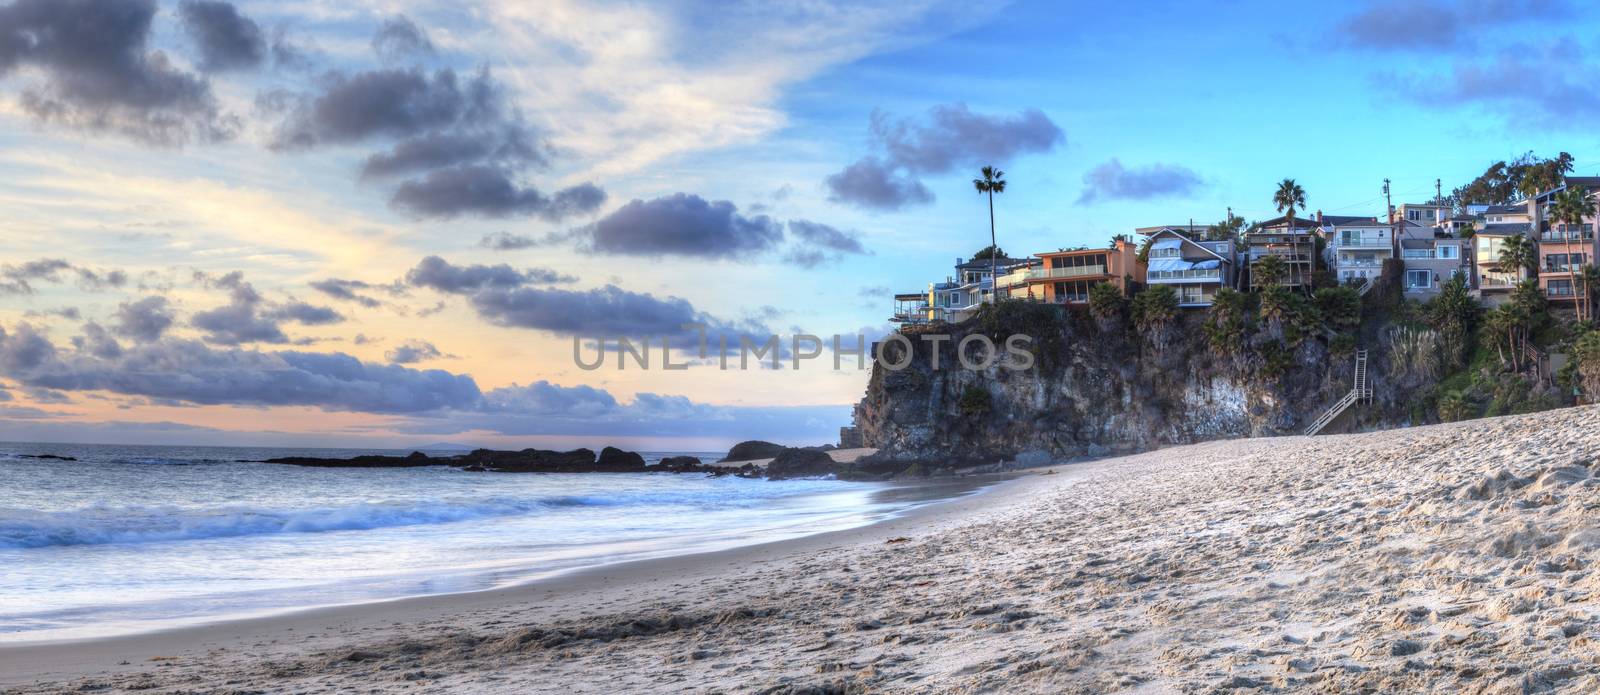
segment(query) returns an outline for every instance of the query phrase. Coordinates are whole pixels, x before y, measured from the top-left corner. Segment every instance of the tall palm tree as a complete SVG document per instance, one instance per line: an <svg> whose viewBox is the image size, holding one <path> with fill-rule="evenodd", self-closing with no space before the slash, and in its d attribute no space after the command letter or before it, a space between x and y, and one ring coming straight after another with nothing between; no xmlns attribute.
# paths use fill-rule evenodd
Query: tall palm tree
<svg viewBox="0 0 1600 695"><path fill-rule="evenodd" d="M1296 209L1305 210L1305 190L1292 179L1287 178L1281 181L1275 194L1273 200L1277 210L1284 214L1290 238L1294 238L1295 231ZM1315 272L1315 264L1316 248L1313 240L1310 256L1312 272ZM1298 248L1297 242L1294 247Z"/></svg>
<svg viewBox="0 0 1600 695"><path fill-rule="evenodd" d="M1566 225L1567 231L1563 233L1564 248L1566 252L1569 285L1575 293L1574 302L1579 320L1585 320L1585 302L1579 302L1576 293L1578 289L1577 265L1572 260L1572 230L1577 229L1581 241L1584 218L1591 215L1594 206L1588 201L1587 191L1581 187L1570 187L1555 195L1551 205L1551 218L1554 223Z"/></svg>
<svg viewBox="0 0 1600 695"><path fill-rule="evenodd" d="M1516 281L1519 282L1524 279L1524 274L1534 259L1534 250L1531 242L1526 236L1520 234L1513 236L1507 237L1502 243L1498 259L1501 271L1505 272L1510 269L1516 272Z"/></svg>
<svg viewBox="0 0 1600 695"><path fill-rule="evenodd" d="M994 195L1005 192L1006 182L1004 178L1004 172L993 166L984 166L981 170L981 178L974 178L973 184L978 194L988 194L989 213L991 225L991 248L998 249L995 232L995 226L993 200ZM998 301L998 287L995 283L997 279L997 261L991 253L991 280L992 292L994 300ZM981 284L979 290L981 296Z"/></svg>
<svg viewBox="0 0 1600 695"><path fill-rule="evenodd" d="M1600 298L1600 267L1591 263L1583 266L1579 274L1579 281L1584 291L1584 303L1590 312L1590 317L1593 318L1596 307L1596 300Z"/></svg>

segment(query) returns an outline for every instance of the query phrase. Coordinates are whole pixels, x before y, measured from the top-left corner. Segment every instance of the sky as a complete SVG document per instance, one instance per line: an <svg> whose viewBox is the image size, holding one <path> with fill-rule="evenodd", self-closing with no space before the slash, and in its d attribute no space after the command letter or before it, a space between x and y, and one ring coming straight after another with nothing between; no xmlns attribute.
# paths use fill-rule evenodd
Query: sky
<svg viewBox="0 0 1600 695"><path fill-rule="evenodd" d="M225 445L404 447L444 441L474 445L709 450L752 437L799 444L833 442L868 381L852 356L729 370L697 355L698 323L711 339L841 335L844 349L885 334L892 293L922 290L988 241L988 207L970 183L982 165L1004 169L1009 188L994 202L998 241L1012 256L1093 244L1146 225L1270 218L1276 181L1292 176L1307 190L1308 213L1381 215L1383 179L1391 180L1395 203L1425 201L1522 152L1574 154L1579 174L1600 174L1600 72L1600 40L1593 8L1554 0L1415 1L1294 8L1258 2L1166 3L747 2L434 1L0 0L0 412L0 440ZM609 350L600 369L579 367L614 337L650 338L656 351L647 370ZM662 368L663 341L685 369Z"/></svg>

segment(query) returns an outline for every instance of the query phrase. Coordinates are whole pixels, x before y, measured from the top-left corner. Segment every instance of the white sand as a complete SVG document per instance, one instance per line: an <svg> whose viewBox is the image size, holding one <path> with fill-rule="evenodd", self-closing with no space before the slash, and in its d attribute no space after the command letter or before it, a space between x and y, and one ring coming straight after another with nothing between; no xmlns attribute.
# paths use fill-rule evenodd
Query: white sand
<svg viewBox="0 0 1600 695"><path fill-rule="evenodd" d="M845 692L1204 692L1260 689L1341 692L1591 693L1600 690L1600 577L1594 567L1600 540L1600 406L1364 435L1248 440L1183 447L1031 474L998 490L863 529L720 553L635 564L506 591L394 602L120 640L0 650L0 682L27 692L83 688L156 692Z"/></svg>
<svg viewBox="0 0 1600 695"><path fill-rule="evenodd" d="M853 463L857 460L878 451L874 448L851 448L847 449L835 449L825 452L837 463ZM729 467L738 467L749 464L763 468L774 460L773 458L763 458L734 461L714 462L709 465Z"/></svg>

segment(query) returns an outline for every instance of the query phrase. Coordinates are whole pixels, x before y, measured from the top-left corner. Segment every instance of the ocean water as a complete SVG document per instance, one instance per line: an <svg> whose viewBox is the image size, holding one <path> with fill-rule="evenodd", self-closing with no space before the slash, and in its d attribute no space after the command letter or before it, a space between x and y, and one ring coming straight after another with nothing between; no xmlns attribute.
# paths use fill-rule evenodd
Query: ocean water
<svg viewBox="0 0 1600 695"><path fill-rule="evenodd" d="M622 474L471 474L446 467L395 469L330 469L238 462L284 455L336 456L403 451L25 444L0 444L0 642L104 636L311 607L490 588L607 563L732 547L866 524L959 491L929 494L894 484L816 480L772 481L662 473ZM72 455L77 461L33 459L28 454ZM650 463L679 452L647 453Z"/></svg>

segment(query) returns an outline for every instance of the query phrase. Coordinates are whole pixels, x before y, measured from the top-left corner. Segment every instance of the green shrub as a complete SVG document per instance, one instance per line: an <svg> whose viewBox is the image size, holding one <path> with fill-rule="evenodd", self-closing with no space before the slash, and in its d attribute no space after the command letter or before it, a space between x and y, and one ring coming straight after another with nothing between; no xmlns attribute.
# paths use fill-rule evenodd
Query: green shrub
<svg viewBox="0 0 1600 695"><path fill-rule="evenodd" d="M976 385L969 385L963 392L959 402L959 409L966 416L980 416L988 413L992 407L990 391Z"/></svg>

